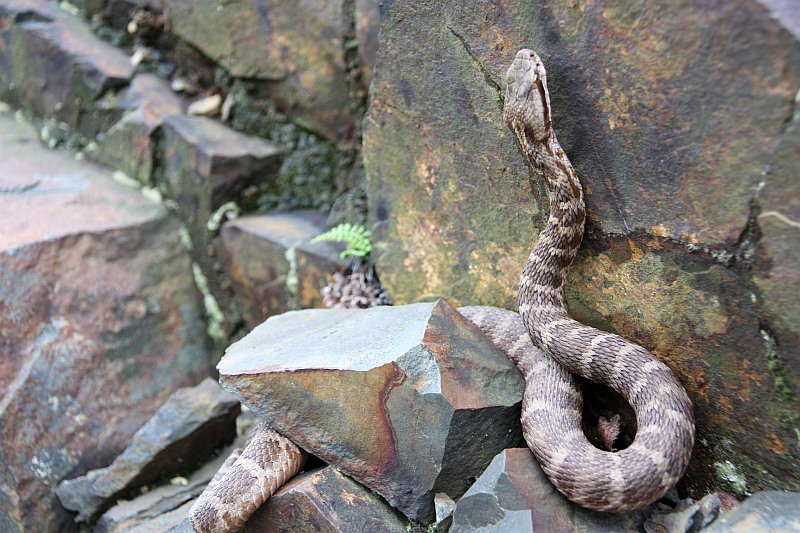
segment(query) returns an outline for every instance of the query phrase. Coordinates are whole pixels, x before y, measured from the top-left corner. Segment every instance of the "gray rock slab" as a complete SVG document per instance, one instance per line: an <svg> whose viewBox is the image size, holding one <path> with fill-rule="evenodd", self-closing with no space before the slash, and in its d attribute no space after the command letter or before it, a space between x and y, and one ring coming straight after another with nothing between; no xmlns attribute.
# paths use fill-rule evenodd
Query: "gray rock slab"
<svg viewBox="0 0 800 533"><path fill-rule="evenodd" d="M641 510L626 514L616 514L602 513L580 508L557 491L544 474L530 450L526 448L511 448L503 451L495 457L486 469L457 503L453 515L451 533L487 533L555 531L637 531L645 517Z"/></svg>
<svg viewBox="0 0 800 533"><path fill-rule="evenodd" d="M69 153L46 150L38 140L35 128L0 112L0 270L0 391L0 512L3 531L70 531L73 517L58 504L54 491L59 482L110 463L127 445L132 435L158 409L166 395L180 387L196 383L208 374L210 361L201 297L192 283L190 258L181 246L177 225L162 206L113 180L109 170L86 161L78 161Z"/></svg>
<svg viewBox="0 0 800 533"><path fill-rule="evenodd" d="M710 526L702 530L705 533L795 533L800 531L800 493L794 492L764 491L754 494L743 502L736 509L720 515Z"/></svg>
<svg viewBox="0 0 800 533"><path fill-rule="evenodd" d="M150 420L137 431L126 450L108 467L98 471L93 471L81 478L62 483L56 491L61 501L68 510L79 511L77 521L89 521L105 506L107 501L128 495L132 490L180 472L191 470L197 463L234 438L236 431L236 418L239 413L239 402L209 377L195 387L179 389L163 404Z"/></svg>
<svg viewBox="0 0 800 533"><path fill-rule="evenodd" d="M519 409L524 386L520 374L498 349L476 327L443 301L396 307L380 307L363 310L311 310L291 312L271 318L229 348L219 364L220 382L255 412L302 447L384 496L390 504L410 517L428 522L434 519L433 495L441 491L456 499L466 490L469 478L477 476L500 450L520 441Z"/></svg>

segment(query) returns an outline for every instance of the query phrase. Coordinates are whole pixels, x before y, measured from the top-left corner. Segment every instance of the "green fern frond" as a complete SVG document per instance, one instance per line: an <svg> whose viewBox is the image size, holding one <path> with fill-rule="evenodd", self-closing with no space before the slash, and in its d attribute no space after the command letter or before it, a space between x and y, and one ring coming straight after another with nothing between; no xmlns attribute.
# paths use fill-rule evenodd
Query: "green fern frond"
<svg viewBox="0 0 800 533"><path fill-rule="evenodd" d="M322 234L312 239L312 243L324 241L343 242L347 244L347 248L340 253L340 258L344 259L349 256L365 257L369 255L372 249L372 245L370 241L370 231L362 225L358 224L343 223Z"/></svg>

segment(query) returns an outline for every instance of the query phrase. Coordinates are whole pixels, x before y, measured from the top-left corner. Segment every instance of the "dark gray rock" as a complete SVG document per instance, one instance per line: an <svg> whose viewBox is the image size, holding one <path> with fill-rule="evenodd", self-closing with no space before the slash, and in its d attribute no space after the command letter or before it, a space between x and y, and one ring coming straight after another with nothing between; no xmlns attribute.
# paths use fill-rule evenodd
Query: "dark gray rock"
<svg viewBox="0 0 800 533"><path fill-rule="evenodd" d="M520 441L519 411L524 381L510 362L476 327L443 301L396 307L379 307L362 310L312 310L291 312L271 318L229 348L219 365L221 384L292 441L385 497L389 503L410 517L428 522L434 519L433 494L443 492L457 499L467 488L469 479L477 476L499 451Z"/></svg>
<svg viewBox="0 0 800 533"><path fill-rule="evenodd" d="M635 531L645 518L642 510L626 514L599 513L578 507L555 489L539 466L530 450L526 448L511 448L503 451L495 457L493 461L457 503L453 515L452 533L493 532L497 533L512 532L518 533L544 531Z"/></svg>
<svg viewBox="0 0 800 533"><path fill-rule="evenodd" d="M195 387L180 389L173 394L146 424L137 431L127 449L107 468L91 472L84 477L62 483L56 492L65 508L79 512L76 521L90 521L109 501L129 495L132 490L180 472L191 470L198 462L233 439L235 432L235 421L239 411L239 402L209 377ZM117 513L127 517L132 512L124 508ZM109 520L118 521L113 512ZM154 508L157 504L151 503L148 508ZM188 499L197 493L193 493L183 499ZM134 508L138 508L143 504L139 503Z"/></svg>
<svg viewBox="0 0 800 533"><path fill-rule="evenodd" d="M754 494L739 505L736 509L720 515L710 526L702 530L705 533L795 533L800 531L800 492L790 492L766 491Z"/></svg>
<svg viewBox="0 0 800 533"><path fill-rule="evenodd" d="M120 502L106 511L98 520L94 530L95 533L127 533L157 531L165 531L187 519L189 510L194 502L233 449L244 445L244 439L241 439L224 449L219 455L185 478L179 478L154 488L139 496L130 500Z"/></svg>
<svg viewBox="0 0 800 533"><path fill-rule="evenodd" d="M310 240L325 230L325 215L310 211L297 211L288 213L241 217L227 223L223 226L216 244L217 253L224 270L231 282L234 293L246 325L251 328L261 323L269 317L290 310L323 306L320 289L327 281L327 276L341 268L337 246L327 242L311 244Z"/></svg>
<svg viewBox="0 0 800 533"><path fill-rule="evenodd" d="M186 103L170 89L168 84L153 74L143 73L135 76L128 87L120 92L116 106L127 111L123 117L107 131L97 136L96 144L87 149L87 154L94 159L108 166L120 170L145 185L151 185L156 159L156 134L166 116L182 114L186 107Z"/></svg>
<svg viewBox="0 0 800 533"><path fill-rule="evenodd" d="M149 419L170 392L208 376L210 359L200 296L192 282L190 260L180 242L177 225L161 205L148 200L137 191L114 182L108 169L41 146L36 129L0 112L0 204L0 287L0 389L2 396L0 448L0 529L44 532L71 531L72 517L58 504L54 491L58 482L110 463L127 445L132 435Z"/></svg>
<svg viewBox="0 0 800 533"><path fill-rule="evenodd" d="M5 22L0 25L0 91L0 98L15 106L27 108L39 117L54 119L68 124L89 138L106 129L120 117L123 112L114 104L113 92L127 84L134 72L127 55L94 35L86 22L55 7L55 3L31 2L8 2L0 12Z"/></svg>

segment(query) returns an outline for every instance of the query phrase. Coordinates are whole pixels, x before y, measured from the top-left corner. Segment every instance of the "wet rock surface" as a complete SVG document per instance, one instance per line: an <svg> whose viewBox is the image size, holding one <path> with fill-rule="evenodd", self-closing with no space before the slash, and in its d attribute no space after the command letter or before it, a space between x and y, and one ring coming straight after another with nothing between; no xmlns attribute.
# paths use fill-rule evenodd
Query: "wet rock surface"
<svg viewBox="0 0 800 533"><path fill-rule="evenodd" d="M320 289L327 281L327 277L341 267L338 257L338 247L330 243L309 243L311 239L324 231L325 218L321 213L310 211L298 211L287 213L241 217L225 224L216 243L217 252L224 270L230 280L246 325L251 328L261 323L269 317L293 309L323 307Z"/></svg>
<svg viewBox="0 0 800 533"><path fill-rule="evenodd" d="M40 144L34 128L0 112L0 184L3 204L0 240L0 351L0 390L2 394L0 449L0 513L5 531L69 531L71 517L57 504L53 490L60 480L109 463L126 445L132 435L162 403L166 393L207 376L210 363L199 296L191 280L189 257L181 246L175 222L168 218L164 209L133 190L114 182L108 169L74 159L70 153L49 151Z"/></svg>
<svg viewBox="0 0 800 533"><path fill-rule="evenodd" d="M428 522L434 518L433 494L441 491L457 499L468 487L469 479L478 475L498 451L520 440L519 408L523 389L522 377L500 351L474 326L443 301L437 303L355 310L312 310L292 312L272 318L232 345L219 365L221 383L260 416L295 443L385 497L391 505L413 518Z"/></svg>
<svg viewBox="0 0 800 533"><path fill-rule="evenodd" d="M798 150L794 105L800 86L800 44L782 10L769 10L756 1L733 2L718 10L703 4L666 9L597 3L578 7L565 1L549 4L488 0L468 5L441 0L397 1L384 8L381 38L364 137L370 215L378 245L381 280L398 303L443 296L456 305L480 303L515 308L519 276L539 230L546 224L548 203L543 183L529 169L502 119L504 74L519 47L534 48L546 63L556 134L583 182L588 210L587 236L566 285L568 307L578 320L622 335L647 347L674 370L695 404L699 439L686 478L691 495L724 489L741 497L753 490L799 487L796 466L800 453L794 432L800 386L796 313L799 303L795 247ZM725 36L707 47L708 27ZM742 86L736 72L754 73Z"/></svg>

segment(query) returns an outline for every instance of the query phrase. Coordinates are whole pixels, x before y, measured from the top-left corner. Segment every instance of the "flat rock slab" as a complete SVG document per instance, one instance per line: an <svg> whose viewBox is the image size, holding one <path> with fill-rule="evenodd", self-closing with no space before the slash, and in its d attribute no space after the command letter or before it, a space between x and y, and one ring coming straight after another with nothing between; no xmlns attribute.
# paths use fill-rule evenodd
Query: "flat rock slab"
<svg viewBox="0 0 800 533"><path fill-rule="evenodd" d="M721 515L707 528L702 531L709 533L794 533L800 530L800 492L765 491L753 495L735 509Z"/></svg>
<svg viewBox="0 0 800 533"><path fill-rule="evenodd" d="M332 467L328 467L301 474L291 480L277 492L248 521L243 533L259 533L289 531L300 533L405 533L407 520L372 491Z"/></svg>
<svg viewBox="0 0 800 533"><path fill-rule="evenodd" d="M34 128L0 112L0 241L0 421L0 513L5 531L62 531L70 529L72 518L57 502L53 489L62 480L110 463L127 445L130 438L162 403L167 393L206 377L210 361L201 300L191 279L191 263L181 244L176 225L163 207L146 199L137 191L114 182L108 170L62 152L49 151L40 144Z"/></svg>
<svg viewBox="0 0 800 533"><path fill-rule="evenodd" d="M11 2L5 6L0 6L0 16L4 16L5 23L0 25L0 41L4 42L0 50L0 97L12 104L30 109L38 116L65 122L90 137L110 126L121 113L98 101L106 92L124 86L133 75L134 70L126 54L96 36L86 22L50 5L39 2Z"/></svg>
<svg viewBox="0 0 800 533"><path fill-rule="evenodd" d="M229 348L218 366L221 384L294 442L384 496L390 504L412 518L428 522L434 519L433 495L439 491L457 499L499 451L520 441L519 410L524 387L522 377L502 353L474 325L443 301L395 307L380 307L363 310L311 310L291 312L271 318Z"/></svg>
<svg viewBox="0 0 800 533"><path fill-rule="evenodd" d="M132 490L168 476L190 469L214 451L233 440L236 432L236 418L239 413L239 401L225 391L212 378L207 378L196 387L180 389L171 395L150 420L137 431L126 450L109 466L98 471L92 471L83 477L61 483L57 491L60 500L67 509L80 512L76 520L89 521L105 506L107 501L128 495Z"/></svg>
<svg viewBox="0 0 800 533"><path fill-rule="evenodd" d="M338 257L339 248L332 243L324 242L313 244L308 241L324 231L326 217L321 213L313 211L294 211L296 212L241 217L227 223L222 228L216 247L221 264L230 280L245 322L251 328L261 323L269 317L293 309L322 307L323 303L320 288L326 284L328 276L342 267Z"/></svg>
<svg viewBox="0 0 800 533"><path fill-rule="evenodd" d="M451 533L469 533L510 532L519 533L545 531L636 531L645 518L640 510L627 514L614 514L591 511L577 506L557 491L547 478L529 448L511 448L503 451L494 458L490 465L457 503L453 515Z"/></svg>

